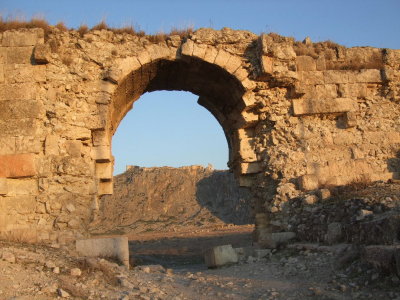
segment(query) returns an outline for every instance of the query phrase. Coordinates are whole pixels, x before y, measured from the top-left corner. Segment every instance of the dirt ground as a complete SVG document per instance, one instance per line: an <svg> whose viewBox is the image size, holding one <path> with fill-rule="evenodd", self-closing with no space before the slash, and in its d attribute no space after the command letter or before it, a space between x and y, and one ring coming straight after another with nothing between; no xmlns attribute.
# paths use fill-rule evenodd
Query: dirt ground
<svg viewBox="0 0 400 300"><path fill-rule="evenodd" d="M264 257L244 255L238 264L216 269L207 269L203 261L204 250L215 245L231 244L235 247L241 247L251 254L252 227L246 225L221 228L198 229L190 228L185 231L168 233L163 235L152 233L130 236L131 263L136 264L130 270L104 259L86 259L78 256L72 248L53 246L54 247L0 242L0 299L59 299L63 298L76 299L265 299L400 299L400 280L395 276L381 274L356 258L345 263L340 258L350 251L350 245L322 246L314 244L292 244L283 249L263 252Z"/></svg>

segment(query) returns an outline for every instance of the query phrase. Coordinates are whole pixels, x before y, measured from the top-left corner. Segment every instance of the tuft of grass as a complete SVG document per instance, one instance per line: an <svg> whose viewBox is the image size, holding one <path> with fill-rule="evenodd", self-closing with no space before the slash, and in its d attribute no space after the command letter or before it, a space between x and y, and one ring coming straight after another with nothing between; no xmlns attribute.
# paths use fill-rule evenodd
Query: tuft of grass
<svg viewBox="0 0 400 300"><path fill-rule="evenodd" d="M81 37L82 37L89 31L89 27L87 25L83 24L77 29L77 30Z"/></svg>

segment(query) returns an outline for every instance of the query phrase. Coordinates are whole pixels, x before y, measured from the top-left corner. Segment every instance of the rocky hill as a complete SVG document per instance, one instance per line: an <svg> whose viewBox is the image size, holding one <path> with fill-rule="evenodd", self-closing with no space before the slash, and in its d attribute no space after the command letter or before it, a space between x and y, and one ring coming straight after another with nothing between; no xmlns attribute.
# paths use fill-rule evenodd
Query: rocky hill
<svg viewBox="0 0 400 300"><path fill-rule="evenodd" d="M226 171L214 170L210 167L192 166L177 168L168 167L146 168L132 166L124 173L114 177L114 195L103 196L101 206L101 215L95 231L111 233L136 233L150 231L174 231L192 226L205 227L231 224L240 225L253 223L251 212L251 199L249 191L245 188L240 188L235 181L233 174Z"/></svg>

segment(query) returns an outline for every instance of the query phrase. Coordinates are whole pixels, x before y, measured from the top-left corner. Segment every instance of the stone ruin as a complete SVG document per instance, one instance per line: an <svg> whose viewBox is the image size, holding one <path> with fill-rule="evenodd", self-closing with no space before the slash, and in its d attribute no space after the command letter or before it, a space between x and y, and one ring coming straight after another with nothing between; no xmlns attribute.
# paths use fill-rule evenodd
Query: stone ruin
<svg viewBox="0 0 400 300"><path fill-rule="evenodd" d="M40 28L0 32L0 231L2 238L64 244L88 235L98 219L100 198L113 192L113 161L111 142L120 122L143 93L159 90L180 90L189 91L199 96L198 103L210 111L224 130L229 147L229 168L236 176L239 185L251 189L254 195L254 208L258 240L265 233L293 230L284 216L287 201L305 193L329 186L345 185L357 181L373 181L398 179L400 168L400 50L363 47L348 48L329 42L319 43L303 42L273 34L256 35L247 31L200 29L184 38L174 34L158 44L145 37L103 30L88 32L82 36L76 31L61 31L54 27L48 35Z"/></svg>

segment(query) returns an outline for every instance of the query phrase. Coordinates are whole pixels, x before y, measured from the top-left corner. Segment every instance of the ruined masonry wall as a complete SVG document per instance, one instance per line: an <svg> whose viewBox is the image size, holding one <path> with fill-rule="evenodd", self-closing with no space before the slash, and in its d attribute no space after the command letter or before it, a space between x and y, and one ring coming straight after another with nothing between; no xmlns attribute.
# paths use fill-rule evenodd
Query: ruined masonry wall
<svg viewBox="0 0 400 300"><path fill-rule="evenodd" d="M399 112L400 94L400 51L365 47L348 49L332 43L299 43L273 34L257 36L247 31L200 29L187 38L169 36L165 42L153 43L146 38L106 31L94 31L81 36L75 31L64 32L54 29L46 37L41 29L0 32L0 233L2 238L42 242L67 243L88 233L99 224L99 198L112 192L113 161L111 139L120 121L144 92L158 90L187 90L199 95L199 102L215 116L224 130L230 149L229 166L234 172L240 185L251 188L256 199L256 222L258 232L287 230L287 222L281 213L287 201L307 191L313 191L325 186L343 185L360 180L386 180L399 178L400 122Z"/></svg>

